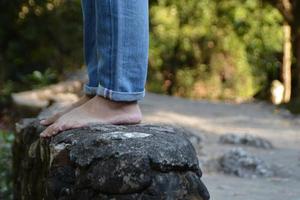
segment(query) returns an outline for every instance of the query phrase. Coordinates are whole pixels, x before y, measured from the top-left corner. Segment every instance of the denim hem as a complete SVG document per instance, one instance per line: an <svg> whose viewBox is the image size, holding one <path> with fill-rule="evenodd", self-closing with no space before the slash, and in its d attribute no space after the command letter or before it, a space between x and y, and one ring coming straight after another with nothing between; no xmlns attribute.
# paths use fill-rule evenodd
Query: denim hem
<svg viewBox="0 0 300 200"><path fill-rule="evenodd" d="M124 101L129 102L142 100L144 98L145 94L145 90L141 92L120 92L111 90L104 87L100 85L97 87L93 87L86 85L84 87L84 93L90 95L98 95L110 100L115 101Z"/></svg>
<svg viewBox="0 0 300 200"><path fill-rule="evenodd" d="M88 86L86 83L83 88L84 93L88 95L92 95L92 96L96 95L97 91L97 87L94 87Z"/></svg>

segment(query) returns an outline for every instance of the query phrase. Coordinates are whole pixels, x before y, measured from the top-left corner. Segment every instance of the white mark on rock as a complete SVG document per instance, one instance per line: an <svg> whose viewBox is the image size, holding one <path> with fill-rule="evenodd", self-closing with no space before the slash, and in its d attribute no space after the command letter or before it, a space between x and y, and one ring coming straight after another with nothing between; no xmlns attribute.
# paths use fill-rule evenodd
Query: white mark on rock
<svg viewBox="0 0 300 200"><path fill-rule="evenodd" d="M64 143L60 143L58 144L50 145L50 167L52 163L52 162L57 155L67 147L71 145L70 144Z"/></svg>
<svg viewBox="0 0 300 200"><path fill-rule="evenodd" d="M139 138L143 138L151 136L151 134L139 132L125 132L117 131L115 132L105 133L100 137L107 139L122 139Z"/></svg>
<svg viewBox="0 0 300 200"><path fill-rule="evenodd" d="M64 143L60 143L58 144L53 146L53 150L58 153L63 150L67 147L71 145L69 144Z"/></svg>

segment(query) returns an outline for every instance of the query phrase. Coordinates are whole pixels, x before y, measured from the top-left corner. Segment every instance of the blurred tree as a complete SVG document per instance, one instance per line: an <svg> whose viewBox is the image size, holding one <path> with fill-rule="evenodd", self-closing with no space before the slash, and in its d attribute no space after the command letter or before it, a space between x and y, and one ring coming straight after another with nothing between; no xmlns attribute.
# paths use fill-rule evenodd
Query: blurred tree
<svg viewBox="0 0 300 200"><path fill-rule="evenodd" d="M284 85L284 94L283 103L287 103L291 101L292 83L291 71L292 61L292 32L291 27L287 21L288 20L284 20L283 28L284 38L283 56L282 73L282 78ZM292 12L292 5L290 1L288 0L282 0L283 5L283 9L290 13Z"/></svg>
<svg viewBox="0 0 300 200"><path fill-rule="evenodd" d="M265 94L272 80L278 78L281 58L277 56L282 52L282 33L281 28L282 18L277 9L270 6L262 6L261 0L191 0L187 1L177 0L150 0L151 25L150 44L148 89L152 91L194 98L221 98L225 99L250 98L258 92ZM27 89L51 83L67 68L74 69L82 64L82 22L80 0L1 0L0 6L0 94L18 90Z"/></svg>
<svg viewBox="0 0 300 200"><path fill-rule="evenodd" d="M293 52L293 56L295 57L295 64L296 68L295 70L296 74L294 77L296 84L295 88L292 90L293 92L292 96L296 98L300 98L300 0L263 0L271 4L279 10L282 15L284 19L285 45L284 51L284 55L283 75L283 79L285 83L286 88L285 97L285 102L289 102L289 96L290 91L289 87L290 77L289 79L290 66L292 62L292 56L288 56L292 48Z"/></svg>
<svg viewBox="0 0 300 200"><path fill-rule="evenodd" d="M43 75L42 84L48 84L54 79L52 75L55 71L57 75L62 73L64 68L73 67L77 67L82 64L82 33L80 0L1 0L0 5L0 68L1 75L0 84L0 91L6 86L9 81L16 83L24 83L16 86L19 89L29 89L32 84L27 81L32 80L38 80L31 78L39 73ZM46 76L51 74L51 77Z"/></svg>
<svg viewBox="0 0 300 200"><path fill-rule="evenodd" d="M155 91L197 98L224 98L228 99L243 98L250 98L259 91L268 87L272 79L277 78L280 65L277 55L282 49L281 42L282 38L281 27L281 16L277 10L269 6L263 7L260 0L192 0L188 1L172 0L158 0L153 2L150 10L151 20L151 34L149 88Z"/></svg>

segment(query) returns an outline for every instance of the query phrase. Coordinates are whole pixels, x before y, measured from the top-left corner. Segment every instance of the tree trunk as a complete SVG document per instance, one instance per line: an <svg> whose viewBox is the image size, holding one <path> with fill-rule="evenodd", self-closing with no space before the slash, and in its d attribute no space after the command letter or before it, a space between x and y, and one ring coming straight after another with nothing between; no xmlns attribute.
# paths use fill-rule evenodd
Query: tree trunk
<svg viewBox="0 0 300 200"><path fill-rule="evenodd" d="M296 74L292 76L295 83L295 84L292 91L292 98L299 99L300 97L300 1L298 0L264 0L269 3L278 9L284 18L286 31L284 40L287 41L287 34L290 30L287 29L287 25L285 24L289 24L292 31L291 32L291 47L293 51L293 55L295 59L295 65L296 69L295 70ZM289 65L288 60L284 61L286 60L284 59L288 59L288 55L285 54L283 63L283 81L286 82L289 80L285 80L284 73L288 73L288 71L289 70L284 68ZM284 53L287 53L286 52L289 47L287 42L287 46L284 46ZM285 94L285 98L284 100L288 99L288 91L286 91Z"/></svg>
<svg viewBox="0 0 300 200"><path fill-rule="evenodd" d="M291 23L290 23L292 27L292 33L293 49L293 53L295 60L295 73L293 77L294 79L295 85L293 91L292 98L296 99L295 100L300 99L300 4L299 0L290 0L289 2L292 7L292 11L293 19Z"/></svg>
<svg viewBox="0 0 300 200"><path fill-rule="evenodd" d="M291 32L291 27L286 21L283 26L284 39L283 52L283 56L282 73L282 77L284 88L284 92L283 103L287 103L290 101L291 97L291 75L292 55L292 51Z"/></svg>
<svg viewBox="0 0 300 200"><path fill-rule="evenodd" d="M294 37L292 38L295 38L294 45L294 53L296 61L296 77L295 75L296 82L297 84L295 88L296 88L294 92L296 94L294 95L296 98L300 98L300 27L294 27Z"/></svg>

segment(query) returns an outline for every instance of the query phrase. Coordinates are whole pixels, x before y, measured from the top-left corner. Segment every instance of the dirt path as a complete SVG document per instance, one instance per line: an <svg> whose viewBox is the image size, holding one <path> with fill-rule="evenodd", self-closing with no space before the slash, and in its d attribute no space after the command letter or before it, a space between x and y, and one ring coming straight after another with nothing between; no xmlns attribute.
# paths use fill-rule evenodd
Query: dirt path
<svg viewBox="0 0 300 200"><path fill-rule="evenodd" d="M203 179L210 191L212 200L272 200L276 199L281 200L300 200L300 120L289 115L284 112L275 111L274 107L264 103L231 104L225 103L214 103L206 101L191 101L177 98L151 94L147 94L145 100L141 103L145 122L150 122L169 123L184 126L196 134L204 136L203 158L207 160L216 158L226 151L232 148L234 145L225 145L217 143L221 134L232 133L239 135L248 134L265 138L272 142L276 149L267 150L248 147L244 148L273 167L276 173L275 176L268 178L257 178L251 179L229 176L204 167L204 174Z"/></svg>

